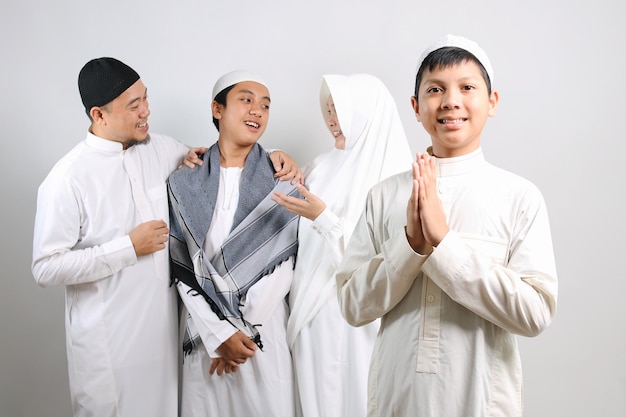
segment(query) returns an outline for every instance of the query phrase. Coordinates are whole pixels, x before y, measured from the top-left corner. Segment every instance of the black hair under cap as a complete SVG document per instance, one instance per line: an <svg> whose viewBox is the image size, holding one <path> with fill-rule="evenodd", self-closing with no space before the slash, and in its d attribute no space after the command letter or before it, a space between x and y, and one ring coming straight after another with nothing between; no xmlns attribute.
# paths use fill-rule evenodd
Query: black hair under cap
<svg viewBox="0 0 626 417"><path fill-rule="evenodd" d="M91 60L84 65L79 74L78 79L78 85L81 98L87 112L94 106L104 106L116 98L132 85L140 78L137 72L127 65L117 59L106 57Z"/></svg>

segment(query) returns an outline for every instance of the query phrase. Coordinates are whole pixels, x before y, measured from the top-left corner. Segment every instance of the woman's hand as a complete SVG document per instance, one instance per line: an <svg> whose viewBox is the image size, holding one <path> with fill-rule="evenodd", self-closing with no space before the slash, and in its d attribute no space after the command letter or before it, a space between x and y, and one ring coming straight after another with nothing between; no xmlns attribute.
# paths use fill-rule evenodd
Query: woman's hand
<svg viewBox="0 0 626 417"><path fill-rule="evenodd" d="M274 192L273 201L290 211L313 221L323 212L326 207L325 202L309 191L301 184L296 184L297 189L303 197L303 198L292 197L278 191Z"/></svg>

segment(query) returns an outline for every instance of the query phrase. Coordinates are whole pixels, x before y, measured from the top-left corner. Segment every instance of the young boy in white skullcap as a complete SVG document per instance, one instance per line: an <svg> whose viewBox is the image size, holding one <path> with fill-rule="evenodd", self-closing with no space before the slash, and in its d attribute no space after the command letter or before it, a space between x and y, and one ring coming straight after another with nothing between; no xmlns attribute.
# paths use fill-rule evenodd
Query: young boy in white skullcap
<svg viewBox="0 0 626 417"><path fill-rule="evenodd" d="M173 278L185 307L182 316L184 327L181 413L182 417L201 416L294 416L293 370L286 335L288 309L286 299L292 280L297 244L298 217L272 201L271 197L275 191L300 196L292 182L276 180L269 154L257 143L267 126L271 99L266 83L257 75L244 70L224 74L214 85L212 107L213 121L219 132L218 141L204 153L204 163L192 169L185 167L173 173L168 180L170 203L170 250Z"/></svg>
<svg viewBox="0 0 626 417"><path fill-rule="evenodd" d="M363 214L348 246L336 277L342 314L355 327L382 317L381 324L370 367L368 397L368 416L426 416L430 417L505 416L522 416L522 383L521 364L515 335L536 336L549 325L556 311L557 297L557 279L547 211L541 192L529 181L486 162L480 146L481 133L487 118L495 115L499 93L492 91L493 71L485 52L474 42L459 36L448 35L425 50L419 61L412 105L417 119L431 136L432 144L425 153L418 153L411 170L379 183L370 190Z"/></svg>

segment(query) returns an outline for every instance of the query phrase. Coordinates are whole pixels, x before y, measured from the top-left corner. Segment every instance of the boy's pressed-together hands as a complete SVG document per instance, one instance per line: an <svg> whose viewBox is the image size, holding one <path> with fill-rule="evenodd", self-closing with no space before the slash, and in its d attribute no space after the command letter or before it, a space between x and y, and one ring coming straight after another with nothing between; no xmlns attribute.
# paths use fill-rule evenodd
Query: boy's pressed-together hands
<svg viewBox="0 0 626 417"><path fill-rule="evenodd" d="M434 248L440 243L449 230L441 201L437 194L437 179L435 158L426 153L417 153L416 160L413 164L413 183L412 192L407 205L407 220L406 233L408 242L415 252L425 255L430 254Z"/></svg>

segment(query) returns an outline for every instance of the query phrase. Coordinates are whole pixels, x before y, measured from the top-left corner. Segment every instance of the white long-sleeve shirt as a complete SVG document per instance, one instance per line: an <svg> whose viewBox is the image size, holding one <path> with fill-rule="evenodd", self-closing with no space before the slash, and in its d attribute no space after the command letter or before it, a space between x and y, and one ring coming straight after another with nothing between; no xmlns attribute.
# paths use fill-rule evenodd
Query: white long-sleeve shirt
<svg viewBox="0 0 626 417"><path fill-rule="evenodd" d="M182 417L203 417L209 415L258 416L294 416L294 402L293 371L290 354L286 339L286 326L288 311L286 300L293 278L293 259L289 259L276 267L272 273L262 278L251 287L242 301L241 310L248 321L259 326L265 350L259 350L235 372L221 375L209 373L212 358L220 356L215 350L238 330L228 320L220 320L202 296L196 296L189 286L179 281L176 286L184 305L182 320L187 321L187 312L191 317L192 324L202 340L202 345L184 357L182 376ZM220 182L213 217L203 248L206 254L213 254L219 249L230 233L239 200L239 190L242 168L235 167L227 168L221 167L220 172Z"/></svg>
<svg viewBox="0 0 626 417"><path fill-rule="evenodd" d="M534 185L522 178L488 164L479 149L471 154L455 158L437 159L437 188L451 230L429 256L422 256L411 249L405 235L406 209L412 186L412 172L403 173L382 182L371 190L363 215L353 235L336 277L342 313L352 325L361 325L381 316L381 327L374 351L370 371L368 416L522 416L522 380L521 365L515 334L534 337L549 325L556 311L557 279L547 212L542 195Z"/></svg>
<svg viewBox="0 0 626 417"><path fill-rule="evenodd" d="M169 417L177 413L177 389L178 337L176 292L169 285L168 249L137 258L129 235L130 231L142 222L161 219L169 223L167 196L165 181L186 155L188 147L167 136L151 135L150 141L122 150L122 144L97 137L89 133L84 141L77 145L55 165L39 188L34 233L32 272L41 287L64 285L66 290L65 310L66 338L72 406L76 416L90 415L131 416L145 415Z"/></svg>

